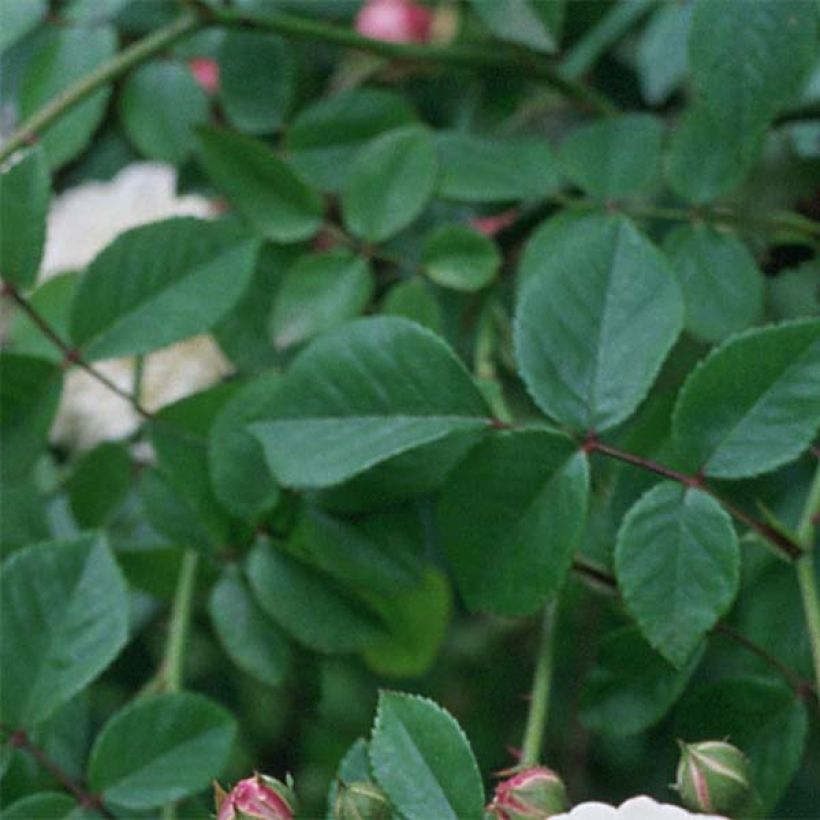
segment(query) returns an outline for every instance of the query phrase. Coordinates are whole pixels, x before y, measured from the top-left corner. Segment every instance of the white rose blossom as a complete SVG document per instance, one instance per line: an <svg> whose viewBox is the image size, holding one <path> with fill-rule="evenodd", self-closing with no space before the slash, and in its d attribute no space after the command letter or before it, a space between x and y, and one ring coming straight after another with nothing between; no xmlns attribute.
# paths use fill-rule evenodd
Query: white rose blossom
<svg viewBox="0 0 820 820"><path fill-rule="evenodd" d="M81 270L121 233L134 227L174 216L210 217L214 215L213 205L202 196L176 196L176 173L172 166L152 162L141 162L127 166L109 182L90 182L65 192L55 199L50 210L41 281L67 271ZM51 432L52 441L77 449L86 449L102 441L127 436L139 426L140 419L133 407L84 371L74 368L67 376L57 416ZM152 411L221 380L231 370L230 365L209 335L201 335L148 354L144 360L140 399L145 409ZM135 359L131 357L95 363L95 367L128 393L133 388Z"/></svg>
<svg viewBox="0 0 820 820"><path fill-rule="evenodd" d="M669 804L662 804L647 796L638 796L629 799L615 807L599 802L588 802L577 805L568 812L553 816L551 820L638 820L684 820L684 818L696 818L696 820L727 820L727 818L715 815L706 815L692 813L681 807Z"/></svg>

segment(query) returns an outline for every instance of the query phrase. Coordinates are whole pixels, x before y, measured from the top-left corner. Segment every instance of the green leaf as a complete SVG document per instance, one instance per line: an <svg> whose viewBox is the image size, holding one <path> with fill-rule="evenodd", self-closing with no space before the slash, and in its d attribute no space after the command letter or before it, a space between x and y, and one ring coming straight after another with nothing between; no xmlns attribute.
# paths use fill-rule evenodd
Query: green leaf
<svg viewBox="0 0 820 820"><path fill-rule="evenodd" d="M82 345L85 359L94 360L147 352L210 329L238 301L251 279L258 247L255 241L229 223L214 223L185 217L171 219L135 228L121 235L94 259L79 283L73 306L71 328L75 343Z"/></svg>
<svg viewBox="0 0 820 820"><path fill-rule="evenodd" d="M3 482L24 477L42 454L47 444L48 432L57 409L62 386L62 372L59 365L40 359L28 356L3 353L0 359L0 433L3 443L0 467Z"/></svg>
<svg viewBox="0 0 820 820"><path fill-rule="evenodd" d="M218 52L219 76L219 97L228 120L241 131L254 134L270 132L281 126L291 106L295 87L295 65L290 45L279 37L250 31L227 31Z"/></svg>
<svg viewBox="0 0 820 820"><path fill-rule="evenodd" d="M685 329L706 342L719 342L732 333L747 328L760 318L763 308L764 279L747 247L733 235L718 232L706 224L682 225L669 233L664 242L664 247L683 291L685 307Z"/></svg>
<svg viewBox="0 0 820 820"><path fill-rule="evenodd" d="M271 686L281 685L287 675L291 661L290 647L278 626L272 621L252 596L245 581L238 572L226 571L214 586L209 601L209 613L217 636L225 652L239 668L262 683Z"/></svg>
<svg viewBox="0 0 820 820"><path fill-rule="evenodd" d="M601 431L620 423L633 412L649 390L666 355L680 332L683 310L681 291L662 254L625 219L600 217L571 223L567 229L539 248L544 254L537 271L522 286L515 322L516 355L524 381L539 407L553 418L577 430Z"/></svg>
<svg viewBox="0 0 820 820"><path fill-rule="evenodd" d="M321 224L323 207L321 197L263 142L224 130L210 127L198 129L199 158L205 170L215 185L255 231L265 238L277 242L289 243L308 239L316 233Z"/></svg>
<svg viewBox="0 0 820 820"><path fill-rule="evenodd" d="M559 156L562 167L569 179L593 197L604 200L617 200L651 192L660 182L662 127L658 118L648 114L629 114L588 124L571 132L562 143Z"/></svg>
<svg viewBox="0 0 820 820"><path fill-rule="evenodd" d="M278 371L269 371L241 387L224 405L212 424L208 445L208 462L215 495L224 506L239 518L254 519L274 507L280 496L279 489L268 472L261 444L247 429L247 423L269 416L269 408L281 377Z"/></svg>
<svg viewBox="0 0 820 820"><path fill-rule="evenodd" d="M501 253L491 239L470 228L456 225L447 225L436 229L425 237L422 253L424 271L431 280L444 287L467 292L480 290L485 287L495 278L502 261Z"/></svg>
<svg viewBox="0 0 820 820"><path fill-rule="evenodd" d="M126 134L140 152L150 158L178 165L191 154L195 143L194 127L207 121L210 105L207 96L184 64L162 60L143 65L129 76L119 98L119 113Z"/></svg>
<svg viewBox="0 0 820 820"><path fill-rule="evenodd" d="M478 768L468 741L455 719L433 701L417 696L394 692L381 692L376 720L370 745L371 762L377 781L401 816L407 820L479 820L483 815L484 792Z"/></svg>
<svg viewBox="0 0 820 820"><path fill-rule="evenodd" d="M299 113L290 125L285 135L285 142L292 165L314 184L324 190L337 191L343 187L349 177L352 165L363 146L378 135L415 122L418 118L404 96L384 90L363 88L339 93L319 99Z"/></svg>
<svg viewBox="0 0 820 820"><path fill-rule="evenodd" d="M791 690L779 683L752 677L725 678L699 690L683 703L677 733L687 742L725 737L747 754L752 768L751 780L769 807L775 804L799 768L808 733L808 720L805 707Z"/></svg>
<svg viewBox="0 0 820 820"><path fill-rule="evenodd" d="M687 464L709 476L719 478L740 478L770 471L796 458L811 442L820 424L820 319L790 322L749 331L732 338L715 350L691 373L680 392L673 417L673 428L680 452L685 456Z"/></svg>
<svg viewBox="0 0 820 820"><path fill-rule="evenodd" d="M94 812L83 810L72 797L65 794L54 792L43 792L27 796L2 809L4 820L89 820L100 816Z"/></svg>
<svg viewBox="0 0 820 820"><path fill-rule="evenodd" d="M204 392L194 394L163 408L150 422L150 439L156 454L157 465L170 486L195 514L199 522L210 534L212 539L221 544L230 543L235 524L218 502L210 479L209 466L208 439L214 420L235 389L234 384L223 384Z"/></svg>
<svg viewBox="0 0 820 820"><path fill-rule="evenodd" d="M146 518L152 527L172 544L181 547L188 547L200 550L215 549L220 546L220 538L202 521L193 504L175 489L164 474L153 468L149 468L141 470L138 489Z"/></svg>
<svg viewBox="0 0 820 820"><path fill-rule="evenodd" d="M690 202L697 205L709 203L732 190L743 180L759 145L757 141L739 132L734 123L725 122L714 116L704 105L696 105L686 111L671 138L666 163L666 178L673 191Z"/></svg>
<svg viewBox="0 0 820 820"><path fill-rule="evenodd" d="M557 52L564 14L564 2L553 2L545 3L538 0L470 0L471 5L491 32L500 39L520 44L539 51L551 54Z"/></svg>
<svg viewBox="0 0 820 820"><path fill-rule="evenodd" d="M790 319L820 315L820 259L813 258L795 267L780 271L776 277L767 279L767 305L776 319Z"/></svg>
<svg viewBox="0 0 820 820"><path fill-rule="evenodd" d="M720 0L698 0L695 6L689 39L690 59L693 82L705 106L741 134L750 135L762 129L780 108L793 98L817 54L817 10L811 4L795 0L766 0L744 5L744 14L738 14L734 6Z"/></svg>
<svg viewBox="0 0 820 820"><path fill-rule="evenodd" d="M445 637L450 623L451 607L451 591L446 579L442 574L432 569L427 569L417 587L388 596L369 596L370 603L379 612L387 627L388 634L379 637L369 644L363 652L364 659L370 668L380 675L399 677L419 677L430 669Z"/></svg>
<svg viewBox="0 0 820 820"><path fill-rule="evenodd" d="M365 647L381 634L382 628L377 617L330 579L269 545L262 542L249 555L247 571L249 581L257 600L266 613L299 642L318 652L333 653L355 652Z"/></svg>
<svg viewBox="0 0 820 820"><path fill-rule="evenodd" d="M270 469L283 485L298 487L328 487L352 477L392 457L459 432L485 429L488 412L482 397L466 370L446 345L432 333L403 319L383 317L357 320L337 330L326 333L305 350L286 373L270 412L273 420L251 424L250 429L262 442Z"/></svg>
<svg viewBox="0 0 820 820"><path fill-rule="evenodd" d="M83 528L99 527L110 523L124 502L134 483L134 467L127 449L122 444L106 442L85 453L78 461L67 483L71 511L78 525Z"/></svg>
<svg viewBox="0 0 820 820"><path fill-rule="evenodd" d="M93 27L73 26L50 26L39 31L32 49L33 56L27 65L20 88L19 113L21 120L25 120L65 89L91 72L115 53L117 41L115 30L108 24ZM110 90L110 86L103 86L47 127L39 136L49 166L53 169L63 165L82 151L103 117Z"/></svg>
<svg viewBox="0 0 820 820"><path fill-rule="evenodd" d="M366 260L345 249L336 249L324 253L304 255L284 275L274 304L270 327L273 344L279 351L301 344L322 332L339 325L363 312L370 300L375 288L374 276Z"/></svg>
<svg viewBox="0 0 820 820"><path fill-rule="evenodd" d="M107 802L131 810L150 809L182 798L204 789L220 774L229 754L235 734L235 721L223 708L201 695L190 693L170 693L137 699L113 716L98 735L90 756L88 775L90 787Z"/></svg>
<svg viewBox="0 0 820 820"><path fill-rule="evenodd" d="M342 215L347 229L356 236L371 242L382 242L411 224L422 212L432 197L437 176L437 159L430 131L420 126L410 125L389 132L372 140L357 157L341 196Z"/></svg>
<svg viewBox="0 0 820 820"><path fill-rule="evenodd" d="M268 336L270 314L282 275L303 251L298 245L281 246L265 243L261 248L254 276L244 295L235 306L217 325L212 331L220 347L240 372L257 372L268 368L277 362L278 357Z"/></svg>
<svg viewBox="0 0 820 820"><path fill-rule="evenodd" d="M650 644L676 666L682 667L718 618L727 612L735 596L739 581L740 559L736 534L729 516L712 497L697 489L688 489L670 482L662 482L644 494L625 516L618 534L615 552L615 572L624 602Z"/></svg>
<svg viewBox="0 0 820 820"><path fill-rule="evenodd" d="M105 542L94 536L84 536L71 541L48 542L28 547L13 554L2 567L2 617L0 621L0 645L4 682L0 695L4 725L29 729L42 722L100 674L118 654L126 642L129 609L125 582Z"/></svg>
<svg viewBox="0 0 820 820"><path fill-rule="evenodd" d="M677 669L649 647L636 628L628 627L611 632L602 640L594 667L585 683L580 702L580 714L584 725L593 731L618 735L629 735L644 731L662 719L684 691L703 654L695 653L683 669Z"/></svg>
<svg viewBox="0 0 820 820"><path fill-rule="evenodd" d="M48 9L47 0L0 0L0 16L2 16L2 29L0 29L0 52L2 52L22 39L37 26L44 19Z"/></svg>
<svg viewBox="0 0 820 820"><path fill-rule="evenodd" d="M466 202L490 202L542 198L554 193L561 187L554 154L547 140L523 139L494 139L452 131L439 131L436 135L440 172L438 194L443 198Z"/></svg>
<svg viewBox="0 0 820 820"><path fill-rule="evenodd" d="M50 193L50 178L42 149L38 146L12 157L0 175L0 269L3 280L19 288L29 288L36 282L45 242L46 224Z"/></svg>
<svg viewBox="0 0 820 820"><path fill-rule="evenodd" d="M55 332L59 337L71 345L69 326L71 305L74 293L79 277L75 274L63 274L47 280L38 286L27 297L30 304ZM17 311L6 341L10 350L17 354L23 354L56 363L61 363L64 354L24 312Z"/></svg>
<svg viewBox="0 0 820 820"><path fill-rule="evenodd" d="M421 575L421 563L425 541L424 528L418 511L413 505L402 505L357 517L354 521L333 516L318 508L306 506L295 527L287 547L294 555L327 573L347 585L379 595L391 597L418 585Z"/></svg>
<svg viewBox="0 0 820 820"><path fill-rule="evenodd" d="M637 49L637 66L643 98L652 105L663 104L683 82L688 72L688 57L687 46L692 14L692 4L667 3L659 6L654 10L642 33Z"/></svg>
<svg viewBox="0 0 820 820"><path fill-rule="evenodd" d="M418 276L403 281L393 286L386 295L382 305L382 314L406 318L411 320L431 330L435 333L440 334L443 328L443 317L441 307L431 286Z"/></svg>
<svg viewBox="0 0 820 820"><path fill-rule="evenodd" d="M568 437L540 429L494 435L475 447L451 474L441 499L438 516L442 542L457 585L469 609L488 611L509 616L530 614L560 589L570 568L572 556L585 529L589 475L586 456L577 453L577 445Z"/></svg>

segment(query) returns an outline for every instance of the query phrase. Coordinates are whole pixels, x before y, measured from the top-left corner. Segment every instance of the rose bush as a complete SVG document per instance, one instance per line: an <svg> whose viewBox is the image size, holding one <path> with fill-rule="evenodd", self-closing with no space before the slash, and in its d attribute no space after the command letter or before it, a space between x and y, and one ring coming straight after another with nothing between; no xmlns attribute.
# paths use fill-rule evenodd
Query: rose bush
<svg viewBox="0 0 820 820"><path fill-rule="evenodd" d="M0 272L2 279L0 518L0 811L4 818L404 818L408 820L567 817L806 817L816 813L820 615L817 588L820 397L817 188L818 6L803 0L648 2L575 3L553 0L8 0L0 5Z"/></svg>

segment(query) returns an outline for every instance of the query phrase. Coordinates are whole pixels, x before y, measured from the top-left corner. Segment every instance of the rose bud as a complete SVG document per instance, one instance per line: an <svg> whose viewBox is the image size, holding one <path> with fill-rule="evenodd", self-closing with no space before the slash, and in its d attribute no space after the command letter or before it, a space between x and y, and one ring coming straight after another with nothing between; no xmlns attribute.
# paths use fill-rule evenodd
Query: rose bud
<svg viewBox="0 0 820 820"><path fill-rule="evenodd" d="M192 75L200 87L209 94L213 94L218 91L220 78L218 63L214 60L209 58L193 58L188 61L188 65Z"/></svg>
<svg viewBox="0 0 820 820"><path fill-rule="evenodd" d="M228 794L218 784L214 784L217 820L293 820L295 799L290 787L271 777L256 774L237 783Z"/></svg>
<svg viewBox="0 0 820 820"><path fill-rule="evenodd" d="M748 801L752 790L749 781L749 761L739 749L725 741L710 741L688 744L679 741L681 756L678 767L676 787L684 804L691 809L702 812L732 814Z"/></svg>
<svg viewBox="0 0 820 820"><path fill-rule="evenodd" d="M367 0L356 17L355 28L360 34L375 39L398 43L426 42L430 39L433 16L429 9L411 0Z"/></svg>
<svg viewBox="0 0 820 820"><path fill-rule="evenodd" d="M339 783L337 795L333 810L333 820L390 820L392 813L390 805L386 795L374 784L367 782L353 782L348 784Z"/></svg>
<svg viewBox="0 0 820 820"><path fill-rule="evenodd" d="M493 800L487 807L488 813L498 820L542 820L566 812L567 800L565 788L563 783L556 773L548 768L539 766L523 769L497 785Z"/></svg>

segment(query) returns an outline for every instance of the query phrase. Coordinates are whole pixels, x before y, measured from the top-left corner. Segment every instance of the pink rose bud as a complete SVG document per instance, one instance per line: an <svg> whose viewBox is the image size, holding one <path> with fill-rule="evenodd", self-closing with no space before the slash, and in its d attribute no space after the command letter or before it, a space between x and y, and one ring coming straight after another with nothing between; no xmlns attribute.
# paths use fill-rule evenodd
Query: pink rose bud
<svg viewBox="0 0 820 820"><path fill-rule="evenodd" d="M564 784L555 772L545 767L538 766L522 770L497 785L493 800L487 807L488 813L497 820L543 820L565 812L567 807L567 798Z"/></svg>
<svg viewBox="0 0 820 820"><path fill-rule="evenodd" d="M356 17L355 28L360 34L375 39L397 43L426 42L430 39L433 15L429 9L411 0L366 0Z"/></svg>
<svg viewBox="0 0 820 820"><path fill-rule="evenodd" d="M219 71L219 65L215 60L207 58L192 58L188 63L191 73L196 81L204 91L210 94L214 94L218 91L220 78Z"/></svg>
<svg viewBox="0 0 820 820"><path fill-rule="evenodd" d="M290 787L273 778L258 774L238 782L228 794L218 784L214 784L217 820L293 820L295 799Z"/></svg>
<svg viewBox="0 0 820 820"><path fill-rule="evenodd" d="M518 217L518 213L517 209L510 209L499 213L483 217L474 217L468 222L474 229L483 234L491 237L513 224Z"/></svg>
<svg viewBox="0 0 820 820"><path fill-rule="evenodd" d="M736 813L748 800L752 791L749 780L749 761L739 749L724 741L706 741L698 743L688 744L680 742L681 755L677 771L676 786L683 802L690 809L701 812L728 814Z"/></svg>

